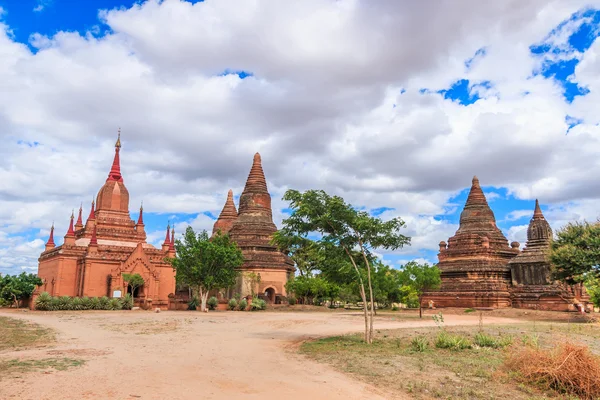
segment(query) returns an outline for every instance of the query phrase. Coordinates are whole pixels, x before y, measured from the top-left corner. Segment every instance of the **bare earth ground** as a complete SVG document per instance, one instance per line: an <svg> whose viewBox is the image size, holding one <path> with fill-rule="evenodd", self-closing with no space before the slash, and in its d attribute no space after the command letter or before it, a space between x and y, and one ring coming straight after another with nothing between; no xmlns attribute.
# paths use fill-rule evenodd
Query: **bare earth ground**
<svg viewBox="0 0 600 400"><path fill-rule="evenodd" d="M27 320L57 330L57 342L49 347L17 351L0 351L0 360L15 359L41 359L50 356L85 360L85 365L67 370L32 371L0 380L0 399L260 399L271 398L294 399L378 399L389 398L385 393L296 353L297 344L307 339L361 331L364 325L361 314L354 312L216 312L207 314L196 312L124 312L120 311L48 312L7 311L0 311L0 315ZM430 317L420 320L413 314L383 317L376 321L376 329L409 328L435 325ZM447 315L446 325L477 325L478 317L473 315ZM520 321L495 317L486 319L486 323L516 323Z"/></svg>

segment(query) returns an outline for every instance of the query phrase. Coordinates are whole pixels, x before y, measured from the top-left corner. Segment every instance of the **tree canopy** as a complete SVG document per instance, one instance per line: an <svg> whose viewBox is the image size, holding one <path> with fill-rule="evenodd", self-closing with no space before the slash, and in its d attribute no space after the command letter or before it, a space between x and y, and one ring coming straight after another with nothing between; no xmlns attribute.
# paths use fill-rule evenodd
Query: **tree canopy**
<svg viewBox="0 0 600 400"><path fill-rule="evenodd" d="M327 249L328 245L331 254L344 254L354 270L364 307L365 325L365 341L371 344L373 335L373 316L375 303L372 280L372 250L379 248L393 250L410 244L410 238L401 234L399 229L404 226L404 222L399 218L394 218L388 221L384 221L371 215L365 211L357 210L338 196L331 196L321 190L309 190L303 193L295 190L288 190L284 195L283 199L289 202L292 210L290 217L284 220L280 235L290 238L298 238L296 244L303 239L309 239L309 234L318 234L320 239L314 240ZM369 291L370 311L367 305L366 287ZM362 271L363 267L366 271L366 280Z"/></svg>
<svg viewBox="0 0 600 400"><path fill-rule="evenodd" d="M133 274L124 273L122 277L125 282L127 282L128 286L131 287L131 296L133 297L137 288L141 287L146 283L141 275L137 273Z"/></svg>
<svg viewBox="0 0 600 400"><path fill-rule="evenodd" d="M43 282L37 275L23 272L19 275L6 275L0 278L0 297L8 302L14 303L17 308L19 306L20 301L29 298L37 287L43 284Z"/></svg>
<svg viewBox="0 0 600 400"><path fill-rule="evenodd" d="M585 281L587 277L600 278L600 222L591 223L587 222L573 222L568 224L556 232L556 239L552 242L549 258L553 266L553 275L555 279L571 284L577 283Z"/></svg>
<svg viewBox="0 0 600 400"><path fill-rule="evenodd" d="M439 288L441 283L440 270L436 265L422 264L412 261L404 265L400 273L400 280L403 286L410 288L418 295L420 316L422 318L422 303L421 305L422 296L426 291Z"/></svg>
<svg viewBox="0 0 600 400"><path fill-rule="evenodd" d="M201 300L201 310L205 312L208 294L210 290L230 287L234 284L239 273L238 268L243 264L243 255L235 243L231 241L228 235L224 235L219 232L210 239L205 230L196 235L193 229L188 226L182 240L176 240L175 245L177 257L167 259L176 271L176 281L185 284L196 290Z"/></svg>

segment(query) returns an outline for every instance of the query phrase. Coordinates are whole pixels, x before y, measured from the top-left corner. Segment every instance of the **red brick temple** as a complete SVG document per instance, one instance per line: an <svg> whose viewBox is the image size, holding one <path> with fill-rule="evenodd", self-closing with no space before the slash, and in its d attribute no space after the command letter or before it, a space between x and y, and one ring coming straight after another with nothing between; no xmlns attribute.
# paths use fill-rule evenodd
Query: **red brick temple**
<svg viewBox="0 0 600 400"><path fill-rule="evenodd" d="M168 308L169 295L175 292L175 273L170 264L164 262L165 257L175 257L173 242L174 232L167 229L167 236L160 250L147 243L143 219L143 211L141 207L137 222L131 219L129 211L129 193L124 183L120 168L120 152L121 146L120 134L115 146L114 160L109 175L92 205L85 226L82 220L82 207L75 224L73 214L62 245L55 247L53 226L44 252L39 257L38 275L44 283L37 292L47 292L54 296L64 296L113 297L126 294L129 288L124 285L122 275L126 273L138 273L144 278L145 284L135 292L136 303L151 307Z"/></svg>
<svg viewBox="0 0 600 400"><path fill-rule="evenodd" d="M233 291L244 296L251 295L253 291L271 303L280 303L286 296L285 285L295 270L293 261L276 247L270 243L272 236L277 230L272 218L271 200L261 162L260 154L256 153L245 187L239 199L239 211L236 210L231 189L221 213L213 228L213 235L219 230L224 233L228 233L233 241L240 247L244 257L244 262L241 268L242 273ZM251 282L251 273L260 278L259 282Z"/></svg>
<svg viewBox="0 0 600 400"><path fill-rule="evenodd" d="M448 243L442 241L439 246L438 265L441 271L442 284L439 290L426 293L423 299L423 306L427 306L431 303L436 307L495 308L507 307L573 311L577 310L577 304L587 305L589 298L581 285L574 287L562 285L550 281L550 265L546 258L552 236L552 230L542 214L538 202L528 229L528 240L525 248L521 253L518 241L510 244L496 224L495 216L488 204L477 177L474 177L465 206L460 216L459 228L453 237L449 238Z"/></svg>

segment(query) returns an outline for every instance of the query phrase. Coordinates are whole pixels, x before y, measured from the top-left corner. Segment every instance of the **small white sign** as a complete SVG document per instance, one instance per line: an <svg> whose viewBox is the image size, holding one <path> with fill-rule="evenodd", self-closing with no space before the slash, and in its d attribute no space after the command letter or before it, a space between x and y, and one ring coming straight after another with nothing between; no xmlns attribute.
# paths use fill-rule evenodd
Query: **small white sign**
<svg viewBox="0 0 600 400"><path fill-rule="evenodd" d="M116 290L114 291L113 292L113 296L111 297L116 298L121 298L122 296L122 292L120 290Z"/></svg>

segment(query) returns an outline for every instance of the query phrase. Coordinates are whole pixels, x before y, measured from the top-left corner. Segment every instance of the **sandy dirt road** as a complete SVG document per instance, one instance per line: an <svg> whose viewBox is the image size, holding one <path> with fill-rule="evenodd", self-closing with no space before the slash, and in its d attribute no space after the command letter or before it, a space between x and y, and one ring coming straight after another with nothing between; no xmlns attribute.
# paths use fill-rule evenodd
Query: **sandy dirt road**
<svg viewBox="0 0 600 400"><path fill-rule="evenodd" d="M30 320L58 331L56 344L48 348L0 353L2 359L30 359L54 357L77 358L87 360L83 366L63 371L30 372L17 378L0 380L0 399L290 399L380 399L393 398L384 392L298 355L295 350L297 343L310 338L362 331L364 324L360 313L292 312L222 312L218 313L180 312L97 312L0 312L1 315ZM404 320L376 320L375 329L409 328L434 325L432 318ZM447 315L445 325L474 325L478 323L477 315ZM486 323L516 323L520 321L501 318L487 318Z"/></svg>

